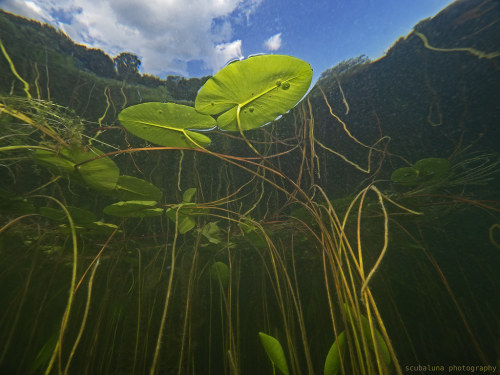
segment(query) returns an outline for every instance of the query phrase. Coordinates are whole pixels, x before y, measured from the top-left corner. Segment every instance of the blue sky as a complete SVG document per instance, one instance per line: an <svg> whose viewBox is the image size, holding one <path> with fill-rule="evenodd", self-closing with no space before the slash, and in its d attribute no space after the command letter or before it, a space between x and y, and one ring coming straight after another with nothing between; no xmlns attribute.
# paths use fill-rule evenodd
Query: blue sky
<svg viewBox="0 0 500 375"><path fill-rule="evenodd" d="M215 73L229 60L259 53L272 53L293 55L310 63L314 70L314 79L318 78L321 72L343 60L365 54L372 59L379 58L399 37L407 35L415 24L425 18L433 16L453 1L449 0L151 0L142 2L133 0L0 0L0 8L10 12L49 23L62 30L76 42L104 50L113 57L124 51L136 54L142 59L142 72L157 75L164 79L167 74L176 74L192 77L197 77Z"/></svg>

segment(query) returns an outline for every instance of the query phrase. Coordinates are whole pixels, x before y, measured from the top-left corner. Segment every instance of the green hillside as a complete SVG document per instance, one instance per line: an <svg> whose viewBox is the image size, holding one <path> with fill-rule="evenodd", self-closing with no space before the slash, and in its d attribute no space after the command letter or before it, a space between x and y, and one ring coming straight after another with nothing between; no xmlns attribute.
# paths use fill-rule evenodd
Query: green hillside
<svg viewBox="0 0 500 375"><path fill-rule="evenodd" d="M209 77L187 79L176 76L170 76L164 81L155 76L139 73L140 60L135 55L123 53L113 59L99 49L91 49L73 42L67 35L51 26L11 14L0 10L0 38L18 73L30 86L30 92L33 97L53 101L57 104L71 108L79 115L96 122L100 117L106 123L113 123L119 111L126 106L149 101L192 101L198 89ZM0 95L24 95L23 86L13 73L5 57L0 56ZM127 58L137 58L136 65L127 65Z"/></svg>

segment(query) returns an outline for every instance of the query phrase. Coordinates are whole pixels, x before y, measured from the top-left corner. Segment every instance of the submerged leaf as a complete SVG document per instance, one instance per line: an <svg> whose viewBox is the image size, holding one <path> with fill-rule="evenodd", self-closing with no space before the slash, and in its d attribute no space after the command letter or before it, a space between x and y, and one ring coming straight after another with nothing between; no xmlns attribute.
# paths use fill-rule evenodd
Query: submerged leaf
<svg viewBox="0 0 500 375"><path fill-rule="evenodd" d="M36 150L35 155L35 161L51 170L53 173L71 178L83 183L97 190L111 190L115 188L119 174L119 168L110 157L103 157L93 160L91 160L103 154L103 152L94 147L88 147L82 148L75 146L63 148L59 151Z"/></svg>
<svg viewBox="0 0 500 375"><path fill-rule="evenodd" d="M197 190L196 188L188 188L183 194L183 202L184 202L188 203L192 201L192 199L195 194Z"/></svg>
<svg viewBox="0 0 500 375"><path fill-rule="evenodd" d="M262 332L259 332L260 339L263 346L269 358L274 365L285 375L289 375L289 370L287 364L286 358L282 347L279 341L273 337L266 334Z"/></svg>
<svg viewBox="0 0 500 375"><path fill-rule="evenodd" d="M449 160L442 158L426 158L420 160L416 162L414 166L419 172L419 179L421 183L432 183L437 182L441 180L448 175L450 168L450 164Z"/></svg>
<svg viewBox="0 0 500 375"><path fill-rule="evenodd" d="M97 221L97 217L90 211L77 207L71 206L67 206L66 208L75 224L86 224ZM41 207L39 210L41 215L56 221L64 221L68 219L65 213L62 209L57 209L49 207Z"/></svg>
<svg viewBox="0 0 500 375"><path fill-rule="evenodd" d="M131 176L123 175L119 176L115 191L119 200L125 201L132 200L144 200L159 201L162 196L162 192L154 185L142 179L137 178Z"/></svg>
<svg viewBox="0 0 500 375"><path fill-rule="evenodd" d="M225 263L218 261L211 265L210 270L210 275L213 281L217 282L218 284L219 280L222 286L222 287L226 287L228 285L230 274L229 268L228 267Z"/></svg>
<svg viewBox="0 0 500 375"><path fill-rule="evenodd" d="M193 107L172 103L163 103L151 102L135 105L127 108L120 112L119 116L119 120L126 129L133 134L141 138L158 145L170 147L185 147L189 148L204 147L210 144L211 140L205 135L188 129L203 129L207 130L215 127L215 120L210 116L197 112Z"/></svg>
<svg viewBox="0 0 500 375"><path fill-rule="evenodd" d="M341 366L341 356L343 356L345 351L345 333L343 330L338 336L336 340L332 345L327 355L324 366L324 375L336 375L339 373Z"/></svg>
<svg viewBox="0 0 500 375"><path fill-rule="evenodd" d="M403 167L394 171L391 176L391 180L398 183L405 184L411 184L415 183L418 179L419 171L412 167Z"/></svg>
<svg viewBox="0 0 500 375"><path fill-rule="evenodd" d="M158 216L162 214L163 210L162 208L155 208L157 201L122 201L106 206L103 210L104 213L109 215L123 217L134 217L141 218L154 216Z"/></svg>
<svg viewBox="0 0 500 375"><path fill-rule="evenodd" d="M376 327L373 327L375 335L375 340L373 340L371 332L370 325L368 318L361 313L359 315L361 320L357 321L355 316L347 304L344 304L345 309L347 314L352 322L361 323L361 327L364 335L367 339L368 344L371 349L376 353L375 342L377 347L378 351L386 364L391 364L391 355L387 345L382 335Z"/></svg>
<svg viewBox="0 0 500 375"><path fill-rule="evenodd" d="M214 115L224 112L217 118L217 126L222 129L230 131L239 131L237 116L239 116L242 131L259 127L274 120L288 111L305 95L311 83L312 77L312 70L309 64L297 58L283 55L259 55L229 64L208 80L200 90L195 101L195 107L198 112Z"/></svg>

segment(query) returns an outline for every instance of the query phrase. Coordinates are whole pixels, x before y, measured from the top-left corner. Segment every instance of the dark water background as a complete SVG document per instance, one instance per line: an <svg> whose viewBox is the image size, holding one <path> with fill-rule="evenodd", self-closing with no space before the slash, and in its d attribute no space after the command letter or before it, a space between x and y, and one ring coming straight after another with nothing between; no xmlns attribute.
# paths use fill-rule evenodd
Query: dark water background
<svg viewBox="0 0 500 375"><path fill-rule="evenodd" d="M176 258L157 369L158 374L259 374L273 371L257 333L261 331L280 339L292 373L308 374L308 357L315 373L322 373L326 355L335 338L331 316L343 314L334 280L338 273L330 271L320 238L325 229L285 192L295 192L293 184L276 173L252 166L267 182L228 162L202 152L171 150L148 150L113 157L122 174L144 179L161 189L160 208L181 202L186 189L197 188L192 202L209 205L211 216L196 217L194 229L176 237L174 221L163 215L141 218L122 218L102 213L118 197L99 193L79 181L63 178L38 189L56 176L26 151L1 152L0 184L0 372L4 374L43 374L58 340L71 282L74 245L65 219L44 213L43 208L60 209L48 196L96 215L95 219L76 218L78 265L76 281L83 280L75 294L60 351L50 373L63 372L84 320L85 324L69 368L68 374L146 374L151 368L163 315L175 248ZM393 202L423 214L415 216L386 200L389 222L387 255L369 284L403 373L449 373L450 366L496 366L500 366L500 197L500 4L495 1L459 1L433 19L421 22L410 36L395 43L384 58L373 62L363 57L345 61L325 73L301 104L273 124L248 132L247 136L264 155L283 154L270 160L271 168L297 183L319 208L330 203L339 217L343 217L355 196L372 183ZM122 108L142 101L176 101L191 105L197 90L207 79L176 81L163 86L141 80L127 83L103 74L94 65L76 66L55 48L48 48L48 75L36 77L35 63L47 57L21 48L16 44L33 25L2 14L1 37L18 71L31 85L33 94L38 81L40 98L63 106L34 104L17 98L25 96L4 58L1 62L0 90L3 104L60 128L66 138L85 144L103 126L109 126L94 145L106 152L150 145L120 128L116 116ZM384 217L376 193L367 192L360 221L362 229L357 238L357 204L345 223L345 235L356 250L360 240L366 271L374 265L384 244ZM11 116L0 114L0 147L40 144L48 140ZM427 158L447 159L450 167L418 183L402 183L394 179L393 172ZM210 151L254 159L255 154L240 140L214 132ZM230 273L219 278L213 269L216 262L225 263ZM354 136L350 137L328 109L327 102ZM227 196L235 198L224 205L208 204ZM492 367L477 367L475 373L493 373ZM318 141L312 151L311 130ZM91 266L102 249L97 268ZM384 372L398 373L392 364ZM111 225L90 226L97 220ZM47 45L55 42L48 30ZM358 170L366 167L370 159L370 173ZM83 62L85 50L75 56ZM111 104L106 111L106 91ZM346 364L356 360L346 354ZM247 217L249 226L238 224ZM301 323L308 336L301 336Z"/></svg>

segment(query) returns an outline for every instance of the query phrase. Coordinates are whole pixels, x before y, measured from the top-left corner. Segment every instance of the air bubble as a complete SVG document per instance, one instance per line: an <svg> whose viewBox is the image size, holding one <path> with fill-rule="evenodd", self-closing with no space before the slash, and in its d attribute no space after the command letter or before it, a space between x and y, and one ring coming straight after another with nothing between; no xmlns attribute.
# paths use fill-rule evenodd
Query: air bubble
<svg viewBox="0 0 500 375"><path fill-rule="evenodd" d="M252 112L254 111L254 107L249 107L249 112L253 113Z"/></svg>
<svg viewBox="0 0 500 375"><path fill-rule="evenodd" d="M281 86L283 90L288 90L290 87L290 83L286 82L284 82Z"/></svg>
<svg viewBox="0 0 500 375"><path fill-rule="evenodd" d="M281 80L277 80L275 84L276 84L277 87L281 86L282 83Z"/></svg>

